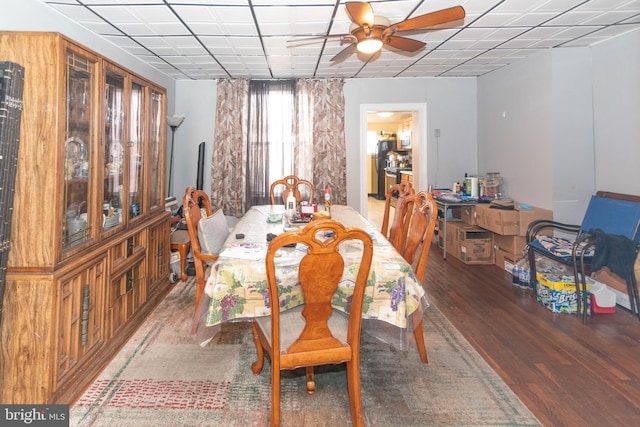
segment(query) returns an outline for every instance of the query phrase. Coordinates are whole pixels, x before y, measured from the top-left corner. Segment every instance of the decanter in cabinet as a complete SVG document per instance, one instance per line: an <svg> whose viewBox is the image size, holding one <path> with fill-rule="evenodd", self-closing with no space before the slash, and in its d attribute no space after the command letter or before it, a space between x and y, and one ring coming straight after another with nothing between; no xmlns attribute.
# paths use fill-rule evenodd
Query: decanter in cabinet
<svg viewBox="0 0 640 427"><path fill-rule="evenodd" d="M20 144L1 326L2 351L0 355L0 400L4 403L72 403L169 290L169 213L164 210L164 184L166 94L164 89L57 33L0 32L0 57L25 66L24 91Z"/></svg>

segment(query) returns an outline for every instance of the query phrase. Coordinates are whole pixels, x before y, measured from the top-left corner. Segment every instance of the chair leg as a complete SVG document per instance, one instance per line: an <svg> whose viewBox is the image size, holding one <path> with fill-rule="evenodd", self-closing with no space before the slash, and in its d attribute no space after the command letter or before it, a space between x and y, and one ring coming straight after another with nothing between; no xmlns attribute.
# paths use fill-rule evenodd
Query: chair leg
<svg viewBox="0 0 640 427"><path fill-rule="evenodd" d="M630 308L633 314L634 314L640 318L640 298L638 288L637 281L635 277L635 272L631 272L630 277L626 280L627 286L627 293L629 297Z"/></svg>
<svg viewBox="0 0 640 427"><path fill-rule="evenodd" d="M257 360L251 365L251 369L254 375L258 374L262 371L264 364L264 349L260 341L258 329L257 325L254 320L252 323L252 328L257 354Z"/></svg>
<svg viewBox="0 0 640 427"><path fill-rule="evenodd" d="M272 365L272 407L271 426L274 427L279 426L280 422L280 372L279 367L275 368Z"/></svg>
<svg viewBox="0 0 640 427"><path fill-rule="evenodd" d="M364 427L364 420L361 397L360 370L359 358L348 362L346 362L346 368L350 406L352 418L352 423L354 427Z"/></svg>
<svg viewBox="0 0 640 427"><path fill-rule="evenodd" d="M418 309L412 314L414 327L414 335L416 342L417 348L421 359L424 364L428 363L427 353L424 339L422 321L422 310Z"/></svg>
<svg viewBox="0 0 640 427"><path fill-rule="evenodd" d="M314 367L312 366L307 366L306 369L306 376L307 394L312 395L315 393L315 386Z"/></svg>
<svg viewBox="0 0 640 427"><path fill-rule="evenodd" d="M200 304L204 290L205 285L203 281L196 280L196 296L195 301L194 316L193 320L191 333L194 334L197 332L199 321L204 311L204 307Z"/></svg>

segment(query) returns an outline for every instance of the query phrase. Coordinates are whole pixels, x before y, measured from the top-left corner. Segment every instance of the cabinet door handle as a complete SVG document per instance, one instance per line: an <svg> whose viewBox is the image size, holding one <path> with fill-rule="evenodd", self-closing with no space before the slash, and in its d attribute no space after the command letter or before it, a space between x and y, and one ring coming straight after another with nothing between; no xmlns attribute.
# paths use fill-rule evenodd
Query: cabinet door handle
<svg viewBox="0 0 640 427"><path fill-rule="evenodd" d="M87 343L88 337L89 307L90 307L90 288L89 284L85 284L83 288L82 312L81 315L81 343L84 347Z"/></svg>

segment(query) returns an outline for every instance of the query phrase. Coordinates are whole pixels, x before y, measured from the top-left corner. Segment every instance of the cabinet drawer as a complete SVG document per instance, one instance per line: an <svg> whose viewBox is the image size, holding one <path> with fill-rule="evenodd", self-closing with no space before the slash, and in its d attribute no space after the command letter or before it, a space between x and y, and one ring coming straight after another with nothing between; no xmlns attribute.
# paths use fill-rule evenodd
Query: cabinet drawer
<svg viewBox="0 0 640 427"><path fill-rule="evenodd" d="M125 239L114 245L110 250L110 254L112 265L111 273L114 274L118 273L123 268L129 268L127 261L132 258L139 256L141 252L145 252L146 242L146 229Z"/></svg>

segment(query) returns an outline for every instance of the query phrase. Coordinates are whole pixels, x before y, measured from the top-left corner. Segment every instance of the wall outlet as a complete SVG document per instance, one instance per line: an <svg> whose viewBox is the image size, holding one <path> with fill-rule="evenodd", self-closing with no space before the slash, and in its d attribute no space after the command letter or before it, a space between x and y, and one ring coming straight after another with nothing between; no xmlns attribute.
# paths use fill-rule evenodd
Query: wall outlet
<svg viewBox="0 0 640 427"><path fill-rule="evenodd" d="M434 132L435 136L436 137L440 137L441 135L441 130L438 128L436 128Z"/></svg>

